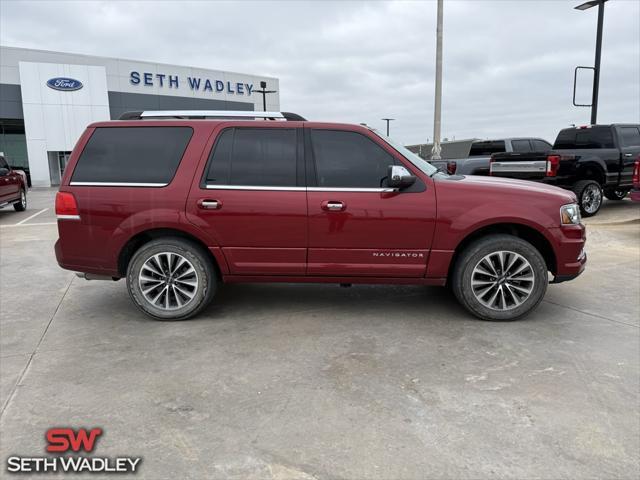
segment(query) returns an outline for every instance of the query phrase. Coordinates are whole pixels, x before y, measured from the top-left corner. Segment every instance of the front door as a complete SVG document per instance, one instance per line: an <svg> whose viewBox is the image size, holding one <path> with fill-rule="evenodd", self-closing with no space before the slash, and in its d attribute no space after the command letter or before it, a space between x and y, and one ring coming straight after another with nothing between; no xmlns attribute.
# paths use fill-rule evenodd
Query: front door
<svg viewBox="0 0 640 480"><path fill-rule="evenodd" d="M191 189L187 207L187 212L192 222L206 229L219 244L233 275L304 275L306 265L307 227L307 211L302 154L302 129L291 128L237 127L224 129L217 137L202 178L198 186Z"/></svg>
<svg viewBox="0 0 640 480"><path fill-rule="evenodd" d="M435 224L436 208L434 186L419 178L413 186L398 193L384 187L389 165L402 164L415 175L417 169L369 132L322 129L306 129L307 162L313 167L307 177L311 177L307 193L309 214L309 245L307 274L315 276L424 277Z"/></svg>

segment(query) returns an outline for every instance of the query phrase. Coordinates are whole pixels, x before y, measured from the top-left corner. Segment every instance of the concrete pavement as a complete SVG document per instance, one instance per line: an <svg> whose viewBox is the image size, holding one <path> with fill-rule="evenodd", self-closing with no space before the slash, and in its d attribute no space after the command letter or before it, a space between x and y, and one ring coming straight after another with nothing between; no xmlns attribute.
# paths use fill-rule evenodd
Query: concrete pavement
<svg viewBox="0 0 640 480"><path fill-rule="evenodd" d="M223 285L213 305L197 318L186 322L155 322L137 311L129 301L124 282L87 282L57 267L52 248L58 233L53 219L53 190L33 190L28 212L0 211L0 457L4 474L8 455L42 456L45 448L44 432L52 426L103 427L96 454L100 456L143 456L138 478L334 479L451 478L638 478L640 467L640 207L629 202L607 202L598 216L588 220L588 270L575 281L551 286L540 308L525 320L509 323L481 322L469 316L444 289L409 286L355 286L347 290L333 285Z"/></svg>

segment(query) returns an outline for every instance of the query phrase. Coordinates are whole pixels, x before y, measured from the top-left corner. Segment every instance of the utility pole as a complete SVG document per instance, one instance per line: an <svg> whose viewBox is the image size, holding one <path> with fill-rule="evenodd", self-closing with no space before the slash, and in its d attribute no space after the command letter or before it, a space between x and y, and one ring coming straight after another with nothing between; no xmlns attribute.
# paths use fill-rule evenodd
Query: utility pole
<svg viewBox="0 0 640 480"><path fill-rule="evenodd" d="M437 0L437 33L436 56L436 68L435 91L434 120L434 140L432 150L431 159L437 160L441 159L440 155L441 151L440 141L441 129L441 113L442 91L442 54L443 32L443 0Z"/></svg>
<svg viewBox="0 0 640 480"><path fill-rule="evenodd" d="M591 124L594 125L597 123L597 118L598 102L601 57L602 41L603 27L604 5L604 1L601 1L598 5L597 36L596 43L595 62L594 67L595 67L593 83L591 119Z"/></svg>
<svg viewBox="0 0 640 480"><path fill-rule="evenodd" d="M597 33L596 34L596 46L594 68L592 96L591 111L591 124L594 125L597 123L597 117L600 73L601 56L603 29L604 5L607 0L590 0L573 8L583 11L598 5Z"/></svg>
<svg viewBox="0 0 640 480"><path fill-rule="evenodd" d="M390 133L389 127L390 121L396 120L392 118L382 118L382 120L386 122L386 136L389 137L389 131Z"/></svg>
<svg viewBox="0 0 640 480"><path fill-rule="evenodd" d="M266 94L271 93L275 93L278 91L272 90L266 90L267 85L266 81L261 81L260 84L261 89L255 91L262 94L263 102L263 111L267 112L266 111Z"/></svg>

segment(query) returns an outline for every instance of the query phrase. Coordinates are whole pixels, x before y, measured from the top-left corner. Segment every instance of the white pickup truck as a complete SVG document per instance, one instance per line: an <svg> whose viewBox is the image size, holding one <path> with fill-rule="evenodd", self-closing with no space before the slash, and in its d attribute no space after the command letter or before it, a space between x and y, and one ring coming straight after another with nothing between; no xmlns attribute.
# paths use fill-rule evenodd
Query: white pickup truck
<svg viewBox="0 0 640 480"><path fill-rule="evenodd" d="M434 160L427 160L435 167L450 174L471 175L489 175L491 155L497 153L508 153L515 152L519 153L542 152L546 152L552 149L552 145L548 142L540 138L522 137L517 138L509 138L493 140L480 140L472 143L467 157L450 159Z"/></svg>

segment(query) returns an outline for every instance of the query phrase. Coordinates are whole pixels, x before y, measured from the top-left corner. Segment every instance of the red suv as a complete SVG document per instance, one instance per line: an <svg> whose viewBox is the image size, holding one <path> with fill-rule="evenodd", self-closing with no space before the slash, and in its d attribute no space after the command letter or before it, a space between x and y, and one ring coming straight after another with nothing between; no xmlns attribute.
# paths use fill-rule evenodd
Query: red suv
<svg viewBox="0 0 640 480"><path fill-rule="evenodd" d="M183 319L195 315L210 303L220 282L298 282L448 285L463 306L481 319L510 320L526 315L543 299L551 272L554 284L579 276L585 265L585 235L574 193L551 186L518 180L449 175L440 172L418 156L374 130L358 125L312 122L288 113L175 111L125 113L124 120L95 123L87 128L73 151L56 199L59 235L55 248L58 262L65 269L81 272L85 278L126 279L130 296L138 308L156 319Z"/></svg>

